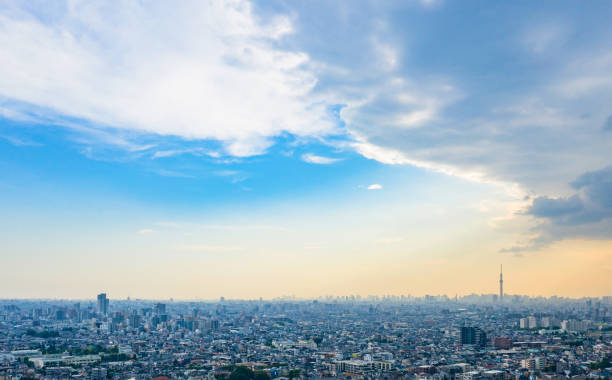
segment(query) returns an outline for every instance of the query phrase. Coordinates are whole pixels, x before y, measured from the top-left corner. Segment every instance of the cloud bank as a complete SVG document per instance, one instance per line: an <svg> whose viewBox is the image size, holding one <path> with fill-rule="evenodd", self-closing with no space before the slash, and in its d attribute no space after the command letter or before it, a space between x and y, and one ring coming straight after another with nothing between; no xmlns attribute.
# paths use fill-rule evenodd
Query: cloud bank
<svg viewBox="0 0 612 380"><path fill-rule="evenodd" d="M577 178L570 185L578 192L568 197L551 198L546 196L540 196L534 199L532 205L526 210L527 214L546 221L537 227L541 234L540 240L554 240L566 238L612 238L612 165L603 169L586 173Z"/></svg>
<svg viewBox="0 0 612 380"><path fill-rule="evenodd" d="M11 74L0 76L0 96L20 103L18 112L53 114L83 119L98 125L183 137L187 139L215 139L223 142L227 154L238 156L261 154L271 143L271 137L287 132L300 136L316 136L334 133L336 126L324 105L310 98L310 94L318 79L308 67L309 57L304 51L277 48L279 41L292 32L291 21L283 15L261 20L255 16L248 0L185 2L174 4L159 2L94 3L77 1L58 2L53 5L5 1L0 10L0 71Z"/></svg>

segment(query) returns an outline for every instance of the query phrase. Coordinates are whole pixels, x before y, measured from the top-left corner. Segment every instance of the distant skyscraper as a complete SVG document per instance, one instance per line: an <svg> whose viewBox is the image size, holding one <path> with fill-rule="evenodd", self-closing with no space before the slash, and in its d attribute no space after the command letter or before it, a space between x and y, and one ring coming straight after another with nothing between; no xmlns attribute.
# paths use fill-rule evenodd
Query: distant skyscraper
<svg viewBox="0 0 612 380"><path fill-rule="evenodd" d="M157 303L155 306L155 310L156 314L165 314L166 310L166 305L163 303Z"/></svg>
<svg viewBox="0 0 612 380"><path fill-rule="evenodd" d="M503 302L503 266L504 265L500 266L500 271L499 288L499 301L502 302Z"/></svg>
<svg viewBox="0 0 612 380"><path fill-rule="evenodd" d="M486 333L478 327L472 327L462 326L460 333L460 339L459 343L463 345L474 345L483 347L486 346Z"/></svg>
<svg viewBox="0 0 612 380"><path fill-rule="evenodd" d="M107 315L108 313L108 309L109 301L106 296L106 293L102 293L97 296L98 310L99 314Z"/></svg>

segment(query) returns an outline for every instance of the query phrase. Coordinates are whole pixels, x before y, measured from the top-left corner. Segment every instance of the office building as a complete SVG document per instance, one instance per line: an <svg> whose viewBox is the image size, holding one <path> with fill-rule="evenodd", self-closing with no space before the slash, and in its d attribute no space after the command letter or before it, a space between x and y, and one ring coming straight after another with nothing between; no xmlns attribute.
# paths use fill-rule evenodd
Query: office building
<svg viewBox="0 0 612 380"><path fill-rule="evenodd" d="M107 315L108 311L109 301L106 296L106 293L102 293L97 296L97 300L98 312L99 313L103 315Z"/></svg>
<svg viewBox="0 0 612 380"><path fill-rule="evenodd" d="M469 327L465 326L461 327L460 336L460 344L465 345L474 345L482 347L486 346L486 333L478 327Z"/></svg>

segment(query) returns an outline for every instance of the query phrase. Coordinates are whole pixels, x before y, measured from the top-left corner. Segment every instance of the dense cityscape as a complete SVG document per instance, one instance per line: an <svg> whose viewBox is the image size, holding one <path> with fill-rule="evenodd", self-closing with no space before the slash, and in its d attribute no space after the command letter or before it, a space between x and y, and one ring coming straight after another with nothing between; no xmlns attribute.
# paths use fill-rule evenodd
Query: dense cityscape
<svg viewBox="0 0 612 380"><path fill-rule="evenodd" d="M612 297L574 299L533 297L504 294L500 277L500 295L473 295L450 298L446 296L323 297L312 300L285 298L268 300L177 301L115 300L102 293L95 299L83 301L41 300L0 300L0 379L317 379L330 378L373 379L487 380L558 379L609 379L612 374Z"/></svg>

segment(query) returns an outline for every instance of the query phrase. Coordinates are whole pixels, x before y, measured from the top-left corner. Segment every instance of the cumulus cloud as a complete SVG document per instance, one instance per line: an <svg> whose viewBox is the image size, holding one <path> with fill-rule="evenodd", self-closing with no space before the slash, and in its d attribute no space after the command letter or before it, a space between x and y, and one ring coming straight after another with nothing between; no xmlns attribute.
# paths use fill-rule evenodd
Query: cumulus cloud
<svg viewBox="0 0 612 380"><path fill-rule="evenodd" d="M544 196L536 197L527 212L529 214L539 218L544 218L555 224L566 225L579 225L587 223L596 222L612 217L612 166L603 169L583 174L570 184L572 187L579 192L568 197L551 198ZM609 235L612 237L612 230Z"/></svg>
<svg viewBox="0 0 612 380"><path fill-rule="evenodd" d="M310 59L306 52L279 48L277 43L294 30L288 17L278 16L263 20L255 16L250 2L243 0L215 1L188 1L179 3L147 2L94 3L77 1L57 2L52 8L42 3L38 6L17 1L4 3L0 11L0 70L11 75L0 75L0 96L23 103L26 111L38 110L86 120L94 124L194 139L214 139L222 141L226 153L236 156L247 156L261 153L272 144L271 138L285 131L300 136L316 136L334 133L336 125L327 112L326 105L311 99L310 94L318 79L307 66Z"/></svg>
<svg viewBox="0 0 612 380"><path fill-rule="evenodd" d="M305 162L315 164L331 164L339 161L341 160L337 158L333 158L322 156L317 155L310 153L306 153L301 156L302 160Z"/></svg>
<svg viewBox="0 0 612 380"><path fill-rule="evenodd" d="M534 216L559 220L564 217L570 216L574 216L578 213L584 210L584 203L578 195L574 195L567 198L551 198L547 196L542 196L536 197L528 211L528 213Z"/></svg>
<svg viewBox="0 0 612 380"><path fill-rule="evenodd" d="M596 239L612 239L612 166L599 170L585 173L572 182L571 187L577 192L567 197L559 197L539 196L534 198L531 204L524 213L535 218L538 223L533 230L536 235L526 243L501 250L501 252L516 252L536 250L556 241L571 238Z"/></svg>
<svg viewBox="0 0 612 380"><path fill-rule="evenodd" d="M372 184L367 187L368 190L379 190L383 188L383 186L379 184Z"/></svg>

